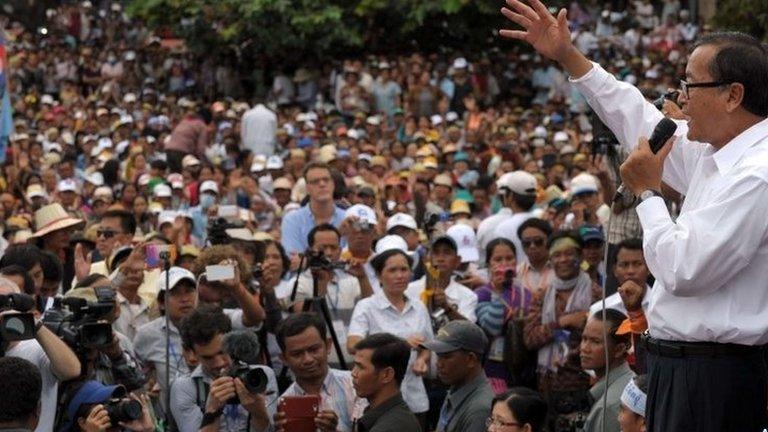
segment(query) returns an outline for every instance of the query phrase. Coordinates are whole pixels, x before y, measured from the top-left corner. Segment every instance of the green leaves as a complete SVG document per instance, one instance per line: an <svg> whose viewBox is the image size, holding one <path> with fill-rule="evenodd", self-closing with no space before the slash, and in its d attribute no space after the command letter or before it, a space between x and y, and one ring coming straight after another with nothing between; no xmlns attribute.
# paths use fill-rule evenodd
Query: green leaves
<svg viewBox="0 0 768 432"><path fill-rule="evenodd" d="M171 29L175 35L186 39L189 47L197 51L214 53L248 44L249 50L242 54L253 56L291 56L338 54L365 48L369 52L395 50L402 47L427 49L454 41L478 39L479 24L483 23L490 27L498 18L497 5L487 0L132 0L127 9L131 15L145 19L151 26ZM480 31L484 37L488 32Z"/></svg>
<svg viewBox="0 0 768 432"><path fill-rule="evenodd" d="M715 26L723 29L743 31L764 40L768 40L768 0L720 0L717 4L717 11L713 19Z"/></svg>

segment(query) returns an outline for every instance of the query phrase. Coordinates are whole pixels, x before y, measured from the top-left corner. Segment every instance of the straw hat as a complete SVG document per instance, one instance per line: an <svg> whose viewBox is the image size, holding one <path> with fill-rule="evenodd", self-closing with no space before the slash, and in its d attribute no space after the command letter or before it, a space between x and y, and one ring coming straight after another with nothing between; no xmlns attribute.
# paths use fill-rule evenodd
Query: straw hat
<svg viewBox="0 0 768 432"><path fill-rule="evenodd" d="M35 225L37 231L33 234L32 238L38 238L55 231L70 227L81 227L85 224L84 220L74 218L69 215L61 205L56 203L45 206L36 211L34 215Z"/></svg>

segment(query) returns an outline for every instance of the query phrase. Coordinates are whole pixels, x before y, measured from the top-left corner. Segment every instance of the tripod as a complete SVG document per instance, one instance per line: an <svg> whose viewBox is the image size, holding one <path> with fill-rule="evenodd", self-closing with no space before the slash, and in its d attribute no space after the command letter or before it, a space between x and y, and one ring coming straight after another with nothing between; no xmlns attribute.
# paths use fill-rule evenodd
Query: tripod
<svg viewBox="0 0 768 432"><path fill-rule="evenodd" d="M331 337L340 365L343 370L348 370L348 366L344 357L343 351L334 328L325 296L319 296L318 291L318 286L317 277L313 274L310 267L310 273L312 277L313 289L313 294L312 298L304 300L302 311L305 312L313 311L320 314L324 321ZM304 256L302 255L298 273L294 285L291 296L291 301L295 301L299 278L304 261Z"/></svg>

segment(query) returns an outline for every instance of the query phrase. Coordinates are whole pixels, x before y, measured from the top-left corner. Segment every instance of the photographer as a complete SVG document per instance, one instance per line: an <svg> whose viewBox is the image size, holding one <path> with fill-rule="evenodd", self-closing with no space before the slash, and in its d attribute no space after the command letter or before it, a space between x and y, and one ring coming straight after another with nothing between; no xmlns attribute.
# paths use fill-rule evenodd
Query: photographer
<svg viewBox="0 0 768 432"><path fill-rule="evenodd" d="M35 326L35 339L9 342L5 348L4 357L17 357L27 360L39 368L42 378L41 416L36 431L45 432L52 430L56 411L56 402L59 380L64 381L76 378L80 375L81 365L77 357L66 344L40 322ZM0 277L0 295L6 295L20 292L19 288L11 281ZM11 311L0 311L0 315Z"/></svg>
<svg viewBox="0 0 768 432"><path fill-rule="evenodd" d="M120 431L151 432L155 430L154 420L150 412L150 404L149 397L145 395L140 396L129 394L124 387L117 385L107 386L97 381L86 381L76 385L80 387L63 402L67 409L63 414L61 426L57 430L61 432L87 432Z"/></svg>
<svg viewBox="0 0 768 432"><path fill-rule="evenodd" d="M81 355L80 359L84 362L82 376L88 378L96 379L105 384L120 384L130 391L141 389L146 382L140 363L136 357L129 339L118 331L112 330L111 340L106 344L94 346L78 346L72 348ZM107 278L97 274L86 277L64 296L65 301L72 299L80 299L98 307L111 304L113 305L112 311L98 318L98 322L110 324L110 330L120 312L114 296L104 295L114 292Z"/></svg>
<svg viewBox="0 0 768 432"><path fill-rule="evenodd" d="M276 410L277 390L276 379L272 370L263 366L255 366L264 372L262 379L267 381L260 383L266 387L258 392L253 392L246 387L249 381L239 374L234 377L228 374L234 362L230 352L226 351L225 335L232 330L231 320L223 313L212 307L202 306L184 319L181 327L182 339L186 348L192 350L200 362L199 366L189 374L176 379L171 388L171 411L181 431L188 432L199 430L208 432L219 431L267 431ZM233 404L234 397L239 399ZM248 370L253 367L249 363Z"/></svg>

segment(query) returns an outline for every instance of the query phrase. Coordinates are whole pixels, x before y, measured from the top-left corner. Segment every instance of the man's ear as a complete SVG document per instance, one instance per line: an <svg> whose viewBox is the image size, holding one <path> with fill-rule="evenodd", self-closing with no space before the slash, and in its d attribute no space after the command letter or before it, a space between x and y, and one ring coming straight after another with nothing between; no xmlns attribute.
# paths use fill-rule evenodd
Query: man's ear
<svg viewBox="0 0 768 432"><path fill-rule="evenodd" d="M729 87L727 104L725 109L730 113L736 110L740 106L741 106L744 99L745 90L743 84L739 83L732 83Z"/></svg>
<svg viewBox="0 0 768 432"><path fill-rule="evenodd" d="M381 384L387 384L395 381L395 372L393 368L391 367L387 367L378 371L379 376L379 380Z"/></svg>

